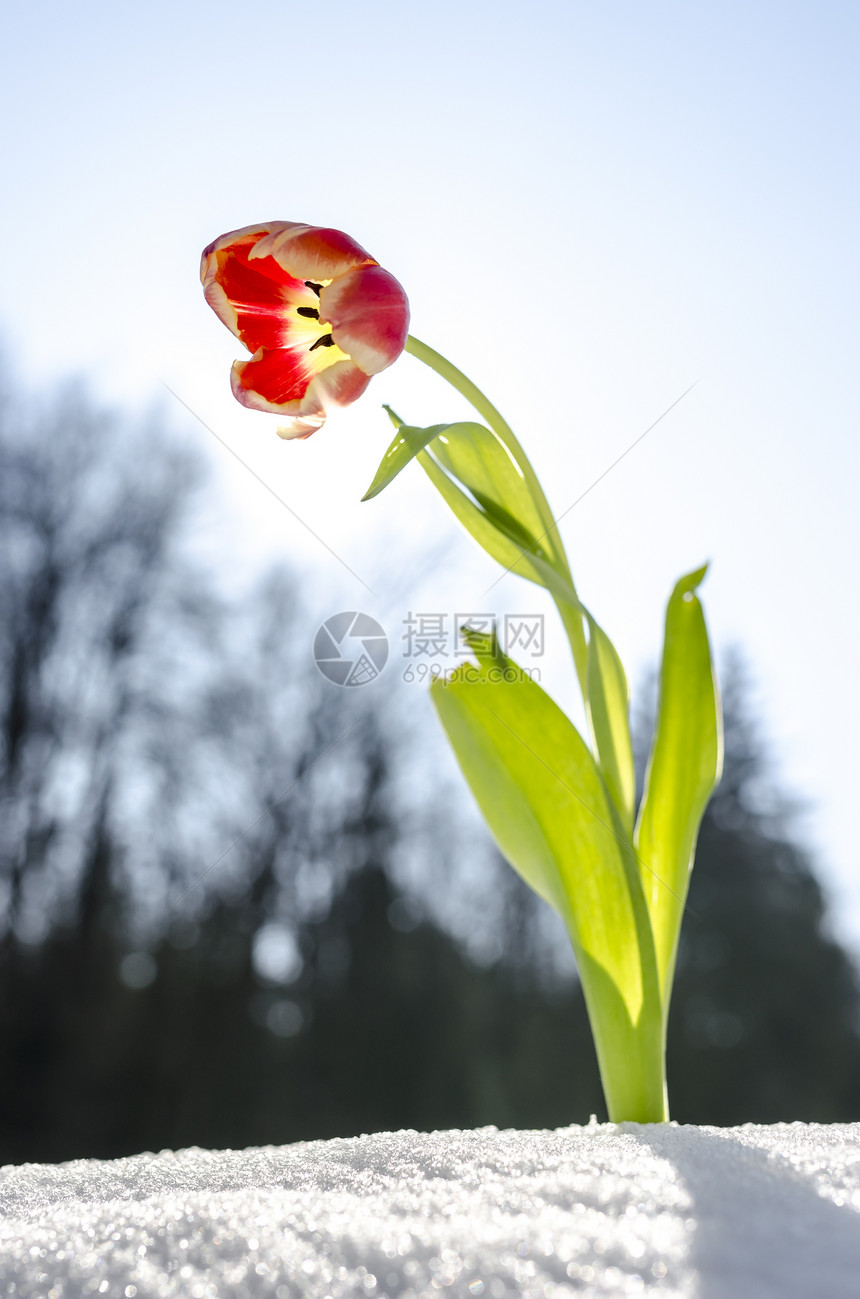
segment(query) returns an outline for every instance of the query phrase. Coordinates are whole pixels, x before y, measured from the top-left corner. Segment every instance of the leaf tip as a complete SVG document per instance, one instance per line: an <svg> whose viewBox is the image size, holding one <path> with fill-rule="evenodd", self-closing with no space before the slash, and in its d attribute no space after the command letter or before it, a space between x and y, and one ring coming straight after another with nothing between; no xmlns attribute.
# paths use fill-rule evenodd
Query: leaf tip
<svg viewBox="0 0 860 1299"><path fill-rule="evenodd" d="M677 582L674 589L673 596L690 599L705 577L711 562L707 561L697 569L681 577Z"/></svg>

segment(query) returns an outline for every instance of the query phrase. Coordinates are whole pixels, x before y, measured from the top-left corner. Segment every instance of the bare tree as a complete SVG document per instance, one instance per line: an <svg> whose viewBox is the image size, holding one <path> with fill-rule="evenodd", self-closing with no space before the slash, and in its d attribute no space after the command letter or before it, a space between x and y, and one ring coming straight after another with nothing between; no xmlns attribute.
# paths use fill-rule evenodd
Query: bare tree
<svg viewBox="0 0 860 1299"><path fill-rule="evenodd" d="M180 608L185 631L192 626L177 567L177 545L194 472L188 457L159 437L153 420L134 430L109 413L95 411L80 388L69 386L52 400L23 404L6 395L0 406L0 610L0 804L3 828L0 856L6 932L19 928L34 937L71 905L94 906L105 853L97 848L115 814L124 742L141 704L147 660L158 623L176 625L175 615Z"/></svg>
<svg viewBox="0 0 860 1299"><path fill-rule="evenodd" d="M80 387L72 386L37 404L0 399L0 834L0 899L5 933L38 939L57 921L91 931L104 911L120 912L139 932L204 911L213 894L253 895L259 916L275 908L297 916L324 909L338 879L355 864L351 837L372 776L362 756L379 698L372 705L322 681L311 660L311 640L293 579L284 571L269 573L239 602L221 599L214 573L191 563L186 539L194 523L199 464L151 417L137 425L95 408Z"/></svg>

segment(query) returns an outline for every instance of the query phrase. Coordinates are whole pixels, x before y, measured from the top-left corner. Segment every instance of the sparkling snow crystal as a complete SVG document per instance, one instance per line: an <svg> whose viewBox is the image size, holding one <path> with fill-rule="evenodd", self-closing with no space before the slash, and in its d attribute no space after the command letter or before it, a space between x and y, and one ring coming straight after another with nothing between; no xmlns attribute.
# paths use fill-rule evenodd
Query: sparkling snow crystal
<svg viewBox="0 0 860 1299"><path fill-rule="evenodd" d="M706 1299L791 1299L795 1296L857 1299L860 1287L860 1125L824 1127L797 1124L730 1129L594 1124L549 1132L483 1130L427 1134L408 1132L236 1152L187 1151L63 1165L10 1167L0 1171L0 1297L59 1299L96 1295L130 1299L178 1296L205 1299L246 1296L389 1299L444 1295L490 1299L563 1299L567 1296L700 1296Z"/></svg>

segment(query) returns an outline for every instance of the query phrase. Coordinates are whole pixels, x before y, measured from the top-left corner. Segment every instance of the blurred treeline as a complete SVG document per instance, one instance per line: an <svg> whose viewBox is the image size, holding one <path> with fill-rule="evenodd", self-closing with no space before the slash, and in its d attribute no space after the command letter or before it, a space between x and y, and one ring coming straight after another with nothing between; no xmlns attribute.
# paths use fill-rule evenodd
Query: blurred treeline
<svg viewBox="0 0 860 1299"><path fill-rule="evenodd" d="M211 565L193 560L197 466L152 422L132 429L71 388L37 404L2 396L0 438L0 1162L51 1161L190 1145L239 1147L405 1127L556 1126L605 1114L581 996L570 972L554 960L541 906L491 852L471 868L475 929L494 927L496 958L481 960L442 924L431 899L457 882L457 826L448 825L452 794L421 781L421 806L404 801L402 773L411 761L405 722L385 689L338 690L319 677L309 657L312 634L290 575L271 572L250 595L227 597ZM692 1123L860 1118L860 1004L854 968L828 933L822 895L803 852L791 841L791 816L772 791L739 669L727 673L727 773L704 822L684 933L669 1036L672 1117Z"/></svg>

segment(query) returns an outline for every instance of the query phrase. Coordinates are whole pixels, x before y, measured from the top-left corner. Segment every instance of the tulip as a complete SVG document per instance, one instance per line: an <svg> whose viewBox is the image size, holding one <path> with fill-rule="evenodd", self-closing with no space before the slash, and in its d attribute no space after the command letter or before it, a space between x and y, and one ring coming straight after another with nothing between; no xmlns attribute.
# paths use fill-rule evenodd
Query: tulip
<svg viewBox="0 0 860 1299"><path fill-rule="evenodd" d="M391 365L405 348L409 323L409 305L401 284L349 236L339 231L291 222L273 222L226 233L209 245L202 255L201 278L209 305L252 354L250 359L233 363L231 381L233 394L244 406L289 417L277 431L282 438L305 438L322 426L331 407L349 405L364 393L371 376Z"/></svg>

